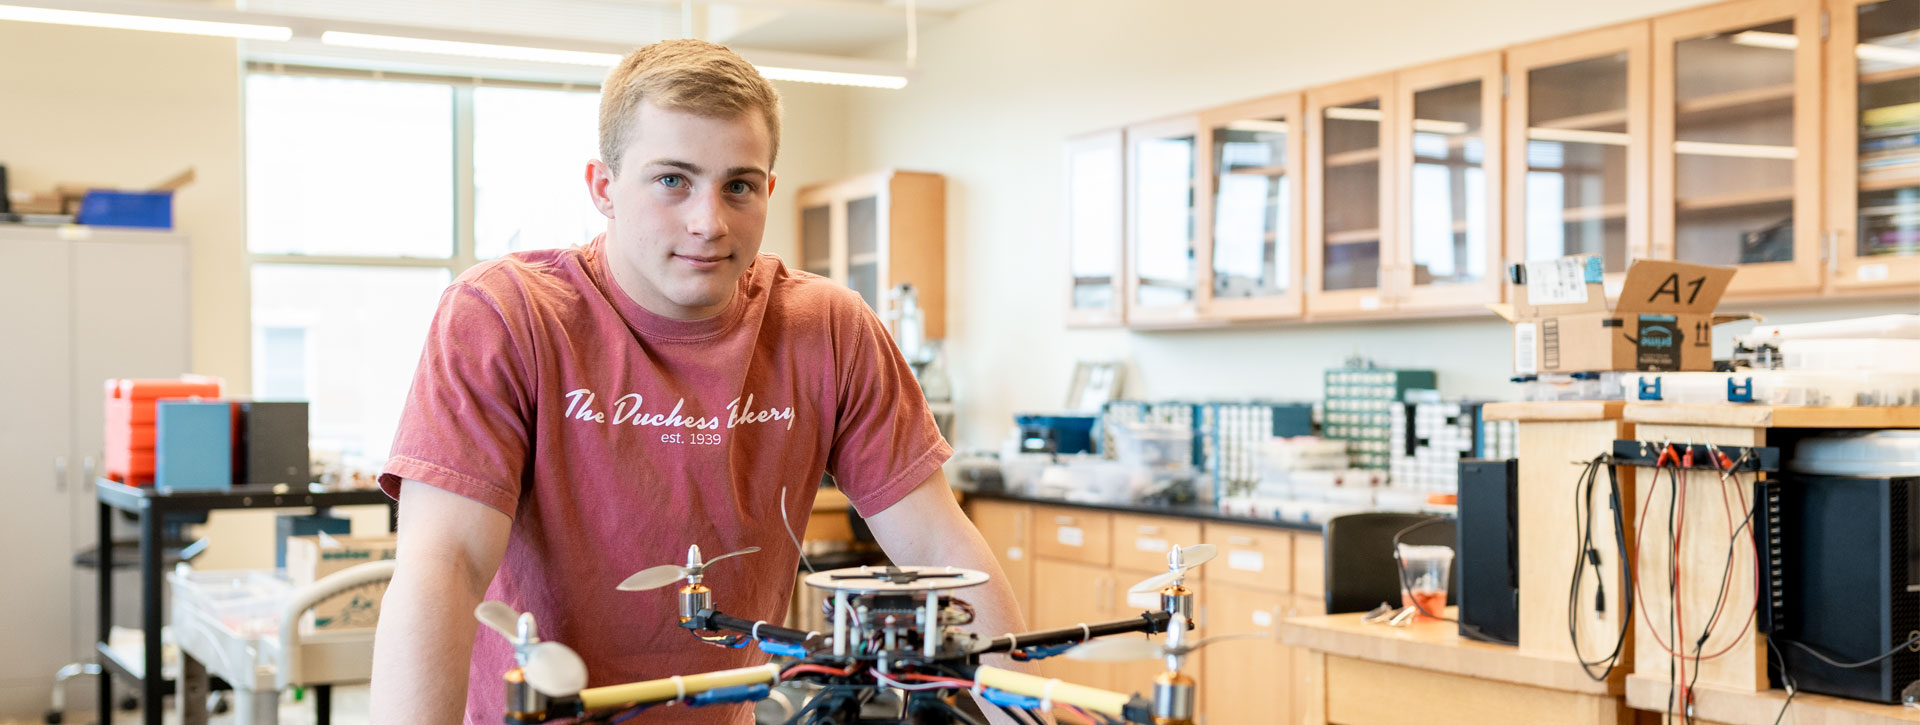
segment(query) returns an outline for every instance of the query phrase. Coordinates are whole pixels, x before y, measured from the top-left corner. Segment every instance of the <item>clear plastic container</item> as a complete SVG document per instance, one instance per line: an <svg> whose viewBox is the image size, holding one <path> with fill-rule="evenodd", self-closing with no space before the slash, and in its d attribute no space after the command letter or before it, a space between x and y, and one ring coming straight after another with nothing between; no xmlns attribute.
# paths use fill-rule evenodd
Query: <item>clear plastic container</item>
<svg viewBox="0 0 1920 725"><path fill-rule="evenodd" d="M1621 400L1620 381L1626 374L1615 372L1577 374L1547 373L1521 383L1523 400L1532 402L1553 401Z"/></svg>
<svg viewBox="0 0 1920 725"><path fill-rule="evenodd" d="M1875 382L1883 375L1854 373L1754 370L1729 373L1696 372L1635 374L1627 376L1622 384L1628 400L1700 405L1711 404L1756 404L1778 406L1852 407L1860 404L1881 405L1881 400L1900 400L1905 375L1889 375L1883 382Z"/></svg>
<svg viewBox="0 0 1920 725"><path fill-rule="evenodd" d="M1897 339L1814 339L1810 340L1789 340L1781 343L1782 369L1792 371L1861 371L1920 372L1920 340Z"/></svg>
<svg viewBox="0 0 1920 725"><path fill-rule="evenodd" d="M1044 470L1053 463L1053 456L1046 454L1016 454L1002 458L1000 464L1005 490L1010 493L1025 495L1036 493L1039 481Z"/></svg>
<svg viewBox="0 0 1920 725"><path fill-rule="evenodd" d="M1402 590L1403 606L1419 606L1421 613L1417 618L1422 621L1435 621L1444 616L1443 611L1447 605L1448 578L1454 553L1452 547L1442 546L1400 544L1398 548L1403 583Z"/></svg>
<svg viewBox="0 0 1920 725"><path fill-rule="evenodd" d="M191 606L215 618L227 629L242 637L277 635L282 611L295 590L290 581L269 571L244 570L202 571L183 569L173 575L173 597L182 605Z"/></svg>
<svg viewBox="0 0 1920 725"><path fill-rule="evenodd" d="M1125 464L1153 468L1190 468L1193 460L1193 434L1190 426L1156 423L1127 423L1114 430L1116 459Z"/></svg>

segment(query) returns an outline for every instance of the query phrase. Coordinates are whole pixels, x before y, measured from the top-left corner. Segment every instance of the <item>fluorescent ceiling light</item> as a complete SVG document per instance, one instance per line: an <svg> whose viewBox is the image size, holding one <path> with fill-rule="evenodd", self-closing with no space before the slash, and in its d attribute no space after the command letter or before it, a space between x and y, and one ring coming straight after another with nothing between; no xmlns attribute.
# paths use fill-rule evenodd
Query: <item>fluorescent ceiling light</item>
<svg viewBox="0 0 1920 725"><path fill-rule="evenodd" d="M1858 43L1855 52L1857 59L1906 65L1920 65L1920 50L1872 43ZM1798 37L1791 34L1754 31L1746 31L1734 35L1731 42L1752 47L1787 50L1798 49Z"/></svg>
<svg viewBox="0 0 1920 725"><path fill-rule="evenodd" d="M621 56L616 54L509 45L455 41L399 36L330 31L324 31L320 39L323 44L372 49L510 60L542 62L605 67L611 67L620 61Z"/></svg>
<svg viewBox="0 0 1920 725"><path fill-rule="evenodd" d="M1797 36L1792 34L1757 31L1744 31L1734 35L1731 39L1732 43L1751 47L1786 50L1797 49L1799 44Z"/></svg>
<svg viewBox="0 0 1920 725"><path fill-rule="evenodd" d="M1711 156L1790 160L1797 158L1797 148L1790 146L1760 145L1689 141L1676 141L1673 145L1674 152L1678 154L1704 155Z"/></svg>
<svg viewBox="0 0 1920 725"><path fill-rule="evenodd" d="M1467 133L1469 127L1467 123L1463 122L1415 118L1412 123L1415 131L1450 135Z"/></svg>
<svg viewBox="0 0 1920 725"><path fill-rule="evenodd" d="M1289 133L1289 124L1284 121L1262 120L1241 120L1231 122L1226 125L1226 129L1236 131L1279 133Z"/></svg>
<svg viewBox="0 0 1920 725"><path fill-rule="evenodd" d="M1325 117L1329 119L1379 122L1383 120L1383 113L1377 109L1338 107L1325 109Z"/></svg>
<svg viewBox="0 0 1920 725"><path fill-rule="evenodd" d="M1530 140L1576 143L1585 143L1624 146L1629 144L1629 135L1625 133L1585 130L1532 127L1528 133Z"/></svg>
<svg viewBox="0 0 1920 725"><path fill-rule="evenodd" d="M0 5L0 20L57 24L262 40L285 41L293 37L290 27L121 14L6 5Z"/></svg>
<svg viewBox="0 0 1920 725"><path fill-rule="evenodd" d="M905 76L800 69L775 66L756 66L763 76L771 80L778 80L824 84L891 89L899 89L907 86L908 80Z"/></svg>

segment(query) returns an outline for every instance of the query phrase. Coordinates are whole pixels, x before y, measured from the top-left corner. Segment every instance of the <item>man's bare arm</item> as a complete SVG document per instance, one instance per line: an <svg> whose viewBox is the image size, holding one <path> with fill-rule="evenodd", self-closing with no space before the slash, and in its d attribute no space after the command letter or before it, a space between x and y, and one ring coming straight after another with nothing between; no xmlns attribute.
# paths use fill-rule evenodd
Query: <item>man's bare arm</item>
<svg viewBox="0 0 1920 725"><path fill-rule="evenodd" d="M471 649L477 626L473 614L503 557L512 520L507 515L471 499L417 481L405 480L401 486L406 504L400 508L397 568L382 603L376 634L371 691L371 721L381 723L462 723L471 659Z"/></svg>

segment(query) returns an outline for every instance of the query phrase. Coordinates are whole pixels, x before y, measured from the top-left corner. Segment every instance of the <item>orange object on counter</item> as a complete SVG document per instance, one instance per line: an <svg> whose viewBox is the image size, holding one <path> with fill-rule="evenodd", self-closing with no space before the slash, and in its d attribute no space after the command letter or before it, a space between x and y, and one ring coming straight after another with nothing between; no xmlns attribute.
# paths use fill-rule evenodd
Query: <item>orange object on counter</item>
<svg viewBox="0 0 1920 725"><path fill-rule="evenodd" d="M180 379L111 379L107 381L107 399L130 399L151 401L163 398L179 398L194 397L217 398L222 394L220 380L208 378L184 378Z"/></svg>
<svg viewBox="0 0 1920 725"><path fill-rule="evenodd" d="M104 384L105 406L105 476L130 485L152 485L156 472L157 418L157 401L164 399L191 398L219 398L223 384L216 378L190 376L177 379L107 379Z"/></svg>

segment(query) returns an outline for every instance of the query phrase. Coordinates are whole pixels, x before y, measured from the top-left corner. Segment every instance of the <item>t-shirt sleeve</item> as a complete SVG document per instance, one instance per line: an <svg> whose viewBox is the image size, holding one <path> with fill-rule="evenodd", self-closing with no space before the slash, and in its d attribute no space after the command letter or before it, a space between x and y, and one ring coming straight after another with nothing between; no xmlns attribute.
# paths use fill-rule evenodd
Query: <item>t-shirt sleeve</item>
<svg viewBox="0 0 1920 725"><path fill-rule="evenodd" d="M941 436L912 371L873 312L858 301L844 306L836 342L841 363L834 440L827 470L863 517L878 513L903 498L951 457L952 449Z"/></svg>
<svg viewBox="0 0 1920 725"><path fill-rule="evenodd" d="M526 368L499 306L482 291L465 282L456 282L443 293L428 334L380 483L388 495L399 498L401 479L411 479L464 496L513 516L517 508L529 446L529 421L533 420Z"/></svg>

